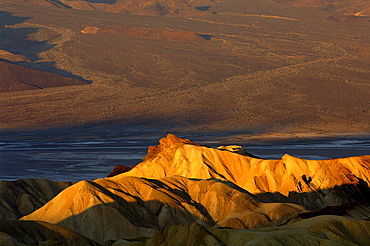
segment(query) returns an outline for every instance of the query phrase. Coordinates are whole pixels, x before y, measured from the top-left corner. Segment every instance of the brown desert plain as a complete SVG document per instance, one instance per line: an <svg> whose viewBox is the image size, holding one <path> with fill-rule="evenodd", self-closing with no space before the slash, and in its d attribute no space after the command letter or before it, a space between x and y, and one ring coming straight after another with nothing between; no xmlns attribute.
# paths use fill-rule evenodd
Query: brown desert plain
<svg viewBox="0 0 370 246"><path fill-rule="evenodd" d="M29 68L79 80L74 86L60 87L53 79L45 89L2 92L0 98L1 130L22 130L81 126L85 127L135 124L163 126L170 130L197 131L216 131L239 130L280 133L284 132L349 133L369 131L370 54L369 17L357 14L368 7L367 1L322 1L315 8L302 6L304 1L288 1L284 2L259 0L229 1L194 1L185 3L197 11L191 15L180 12L163 14L141 15L114 13L98 10L83 10L72 5L85 3L93 6L97 1L18 1L1 0L0 31L0 51L13 53L14 58L0 52L0 58ZM141 1L106 1L110 8L133 4ZM342 12L343 6L356 6L355 12ZM172 8L186 8L176 1L166 1L173 4ZM101 31L94 33L86 32L90 27ZM47 75L40 73L40 78Z"/></svg>
<svg viewBox="0 0 370 246"><path fill-rule="evenodd" d="M0 0L0 133L17 135L38 132L45 134L56 132L72 136L79 132L112 131L110 137L116 130L141 132L149 129L188 134L208 133L213 137L226 132L237 132L237 139L259 142L272 137L276 139L323 136L369 136L370 129L370 2L365 0ZM49 180L45 177L0 182L0 245L18 246L31 245L101 245L106 246L153 245L370 245L370 155L355 156L322 160L307 160L286 154L279 159L264 159L246 152L241 146L231 145L214 148L169 134L160 140L158 146L150 146L143 161L132 167L118 166L105 178L75 182ZM224 143L229 143L231 138L224 138Z"/></svg>

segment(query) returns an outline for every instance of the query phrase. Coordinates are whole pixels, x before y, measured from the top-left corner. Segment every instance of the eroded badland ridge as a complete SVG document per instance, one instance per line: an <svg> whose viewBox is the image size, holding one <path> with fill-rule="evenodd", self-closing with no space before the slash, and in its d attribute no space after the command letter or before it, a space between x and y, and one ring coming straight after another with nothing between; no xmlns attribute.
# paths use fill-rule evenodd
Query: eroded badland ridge
<svg viewBox="0 0 370 246"><path fill-rule="evenodd" d="M369 80L370 74L369 26L366 1L315 1L318 6L307 6L308 1L169 1L77 1L12 1L2 0L0 19L0 58L31 69L48 72L78 80L89 85L56 87L30 91L22 90L38 83L25 81L15 92L16 85L4 86L0 98L1 129L35 129L74 126L145 124L158 125L173 129L219 131L242 129L270 132L360 132L369 131ZM86 33L87 28L98 30L94 35ZM351 5L356 11L347 11ZM47 78L41 72L40 77Z"/></svg>
<svg viewBox="0 0 370 246"><path fill-rule="evenodd" d="M239 146L221 146L217 148L210 148L170 134L160 140L160 144L149 148L148 153L144 160L129 171L112 177L74 183L59 183L43 180L23 180L1 183L1 211L8 210L13 214L12 220L0 220L0 242L15 245L118 245L248 245L261 244L275 245L279 243L286 245L319 245L323 244L338 245L368 245L370 241L370 211L369 206L370 156L362 156L318 161L286 156L279 160L266 160L251 156ZM32 200L42 205L33 207ZM4 212L1 219L9 219ZM17 212L29 211L27 215ZM24 207L18 207L21 201ZM11 202L18 199L19 203Z"/></svg>

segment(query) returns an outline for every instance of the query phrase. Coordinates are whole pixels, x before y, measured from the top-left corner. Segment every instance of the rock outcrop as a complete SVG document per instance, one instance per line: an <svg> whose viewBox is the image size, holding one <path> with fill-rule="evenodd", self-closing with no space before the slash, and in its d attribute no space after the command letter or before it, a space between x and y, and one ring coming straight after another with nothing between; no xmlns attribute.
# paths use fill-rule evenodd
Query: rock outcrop
<svg viewBox="0 0 370 246"><path fill-rule="evenodd" d="M169 135L164 139L160 140L160 146L149 148L148 156L132 170L121 175L156 179L168 176L175 175L191 178L205 179L214 178L230 181L250 192L264 198L266 202L270 199L289 199L283 201L296 203L311 209L316 209L328 206L338 205L360 199L369 202L367 198L361 196L362 192L369 192L370 172L370 156L362 156L325 160L306 160L285 154L280 160L268 160L255 158L223 148L215 149L176 141L176 136ZM157 151L153 154L152 148L162 151Z"/></svg>
<svg viewBox="0 0 370 246"><path fill-rule="evenodd" d="M162 40L176 41L189 42L198 42L207 41L203 37L198 34L194 32L173 30L144 28L145 27L135 27L113 26L107 27L88 27L84 28L81 32L87 34L92 34L111 35L131 37Z"/></svg>
<svg viewBox="0 0 370 246"><path fill-rule="evenodd" d="M116 166L111 173L106 176L108 177L112 177L117 175L123 173L130 171L133 167L121 165L120 164Z"/></svg>

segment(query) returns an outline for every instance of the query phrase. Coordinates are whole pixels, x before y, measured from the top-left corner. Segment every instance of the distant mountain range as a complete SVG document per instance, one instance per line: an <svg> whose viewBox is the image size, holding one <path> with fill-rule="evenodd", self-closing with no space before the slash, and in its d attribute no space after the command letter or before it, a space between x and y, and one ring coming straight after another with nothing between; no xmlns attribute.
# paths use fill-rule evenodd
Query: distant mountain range
<svg viewBox="0 0 370 246"><path fill-rule="evenodd" d="M302 6L313 7L330 10L335 10L349 15L362 16L370 16L370 5L369 1L365 0L270 0L270 1L278 3L290 4L296 6Z"/></svg>
<svg viewBox="0 0 370 246"><path fill-rule="evenodd" d="M102 11L114 13L149 15L199 15L210 13L207 11L202 11L195 8L194 6L190 5L188 1L184 0L121 0L114 1L108 0L99 1L79 0L19 0L13 1L5 0L1 0L0 3L9 1L9 2L21 4L34 4L44 6L63 8L70 8L82 10Z"/></svg>

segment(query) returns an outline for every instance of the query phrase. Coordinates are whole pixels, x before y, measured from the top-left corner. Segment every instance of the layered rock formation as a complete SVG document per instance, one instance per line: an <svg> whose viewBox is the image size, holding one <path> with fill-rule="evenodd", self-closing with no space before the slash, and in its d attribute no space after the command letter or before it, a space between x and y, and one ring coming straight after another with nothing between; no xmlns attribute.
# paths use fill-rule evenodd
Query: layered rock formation
<svg viewBox="0 0 370 246"><path fill-rule="evenodd" d="M79 182L65 189L39 209L21 218L21 220L44 221L48 223L42 226L56 225L76 232L91 240L101 244L126 245L237 245L256 244L313 245L327 244L340 245L369 245L370 231L369 183L370 156L362 156L319 161L302 159L286 155L280 160L266 160L253 157L237 145L210 148L170 134L161 140L159 146L151 146L144 160L129 171L107 178ZM0 231L6 234L5 239L24 242L21 236L17 237L0 226ZM17 228L24 225L11 222L11 227Z"/></svg>
<svg viewBox="0 0 370 246"><path fill-rule="evenodd" d="M133 37L150 39L165 40L175 41L192 42L196 42L207 41L202 37L194 32L184 31L170 30L150 29L152 28L136 27L112 26L107 27L88 27L84 28L81 32L87 34L94 34L111 35Z"/></svg>

